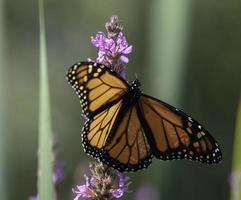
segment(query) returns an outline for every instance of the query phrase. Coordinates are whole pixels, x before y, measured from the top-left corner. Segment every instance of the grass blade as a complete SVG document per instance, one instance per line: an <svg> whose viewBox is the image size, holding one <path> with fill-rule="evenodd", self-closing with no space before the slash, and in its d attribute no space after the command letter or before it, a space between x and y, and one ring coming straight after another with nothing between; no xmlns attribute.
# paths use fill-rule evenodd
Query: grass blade
<svg viewBox="0 0 241 200"><path fill-rule="evenodd" d="M39 103L39 149L38 160L39 158L38 165L38 190L39 200L54 200L54 189L52 177L53 169L52 147L51 126L50 103L49 85L48 81L47 62L47 54L45 33L44 14L44 4L43 0L39 0L39 12L40 34L40 61L39 66L40 64L40 68Z"/></svg>
<svg viewBox="0 0 241 200"><path fill-rule="evenodd" d="M241 148L241 97L240 99L237 116L236 127L235 135L234 140L233 160L233 164L231 178L231 200L240 200L241 198L241 154L240 156Z"/></svg>
<svg viewBox="0 0 241 200"><path fill-rule="evenodd" d="M146 74L149 79L149 90L154 96L163 100L175 106L179 106L182 95L182 86L183 76L185 72L185 64L187 44L187 40L189 28L189 20L190 0L185 0L181 1L177 0L156 0L152 1L150 18L149 23L149 30L150 32L148 44L148 61ZM156 184L160 185L161 190L163 190L162 194L162 198L167 198L172 198L173 193L169 194L171 186L170 164L168 167L158 165L154 165L152 177Z"/></svg>
<svg viewBox="0 0 241 200"><path fill-rule="evenodd" d="M5 90L4 85L5 87L4 74L5 63L4 60L4 54L3 50L5 46L4 41L4 14L4 4L3 0L0 0L0 45L1 43L0 50L0 93L1 93L0 110L0 159L0 199L7 199L6 186L7 185L6 180L7 182L6 175L6 144L7 135L5 125L5 117L6 113L5 106L6 108L5 102L6 104L5 95Z"/></svg>
<svg viewBox="0 0 241 200"><path fill-rule="evenodd" d="M167 0L158 1L153 1L152 7L151 18L149 22L150 26L149 47L148 72L151 74L147 77L151 77L150 83L153 83L149 86L153 87L153 93L156 94L156 86L158 86L158 90L160 93L160 95L165 98L163 100L167 101L175 105L178 105L181 99L183 75L185 71L185 64L187 44L187 40L189 28L189 18L190 0L184 0L183 1L175 0L171 1Z"/></svg>

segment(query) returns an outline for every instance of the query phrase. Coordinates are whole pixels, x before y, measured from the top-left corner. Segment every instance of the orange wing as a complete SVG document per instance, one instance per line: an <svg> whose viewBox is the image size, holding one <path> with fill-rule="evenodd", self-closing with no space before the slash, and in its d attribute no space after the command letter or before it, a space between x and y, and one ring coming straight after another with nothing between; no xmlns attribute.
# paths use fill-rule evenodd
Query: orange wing
<svg viewBox="0 0 241 200"><path fill-rule="evenodd" d="M122 100L121 100L115 104L107 109L94 116L86 121L82 131L82 142L84 149L86 153L95 157L99 157L100 152L102 148L106 145L107 139L108 138L114 123L122 106Z"/></svg>
<svg viewBox="0 0 241 200"><path fill-rule="evenodd" d="M119 116L117 121L118 127L115 131L109 135L111 136L107 139L107 143L103 150L100 159L105 163L110 166L119 170L120 171L135 171L139 169L145 168L151 164L151 158L152 158L150 146L146 137L140 120L137 113L137 108L135 104L130 107Z"/></svg>
<svg viewBox="0 0 241 200"><path fill-rule="evenodd" d="M90 118L90 115L94 115L99 112L105 110L109 106L119 101L121 97L128 89L129 85L116 73L107 67L103 65L91 62L81 62L83 63L78 63L72 66L68 71L66 76L69 83L75 90L80 99L81 104L84 115Z"/></svg>
<svg viewBox="0 0 241 200"><path fill-rule="evenodd" d="M221 151L218 144L210 134L198 122L187 115L181 111L165 103L152 97L146 95L142 95L139 101L139 107L141 111L144 123L143 126L147 135L150 139L151 143L152 152L157 158L165 160L178 159L189 159L198 161L209 164L214 163L218 163L222 158Z"/></svg>

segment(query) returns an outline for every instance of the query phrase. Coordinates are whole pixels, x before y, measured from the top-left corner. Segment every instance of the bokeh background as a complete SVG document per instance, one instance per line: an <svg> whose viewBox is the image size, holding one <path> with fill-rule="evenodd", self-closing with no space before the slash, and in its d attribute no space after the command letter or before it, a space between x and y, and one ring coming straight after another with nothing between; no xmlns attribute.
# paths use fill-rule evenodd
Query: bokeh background
<svg viewBox="0 0 241 200"><path fill-rule="evenodd" d="M107 0L98 1L90 0L45 0L45 13L49 70L53 132L57 146L58 159L64 164L65 178L60 185L60 200L73 199L71 189L78 182L84 182L83 174L88 172L88 164L91 159L84 153L80 141L80 132L83 120L78 99L65 80L65 73L68 67L74 63L89 58L96 58L97 50L90 43L90 36L94 36L97 31L104 31L104 25L111 15L116 14L121 19L128 42L134 46L127 69L129 80L134 79L136 73L141 81L145 93L152 95L184 110L208 128L214 137L218 140L223 151L223 161L220 165L209 166L193 162L183 161L164 162L157 160L146 170L129 174L132 182L130 187L133 192L127 195L122 199L130 199L143 200L149 199L182 200L211 200L215 199L228 200L230 194L229 179L231 171L234 130L241 86L241 1L226 0L222 1L208 0L197 1L185 0L123 0L119 1ZM37 168L38 121L39 39L38 2L30 0L20 1L15 0L7 1L1 0L0 7L0 52L1 56L0 77L1 108L0 169L3 177L0 181L2 191L8 200L24 199L36 194Z"/></svg>

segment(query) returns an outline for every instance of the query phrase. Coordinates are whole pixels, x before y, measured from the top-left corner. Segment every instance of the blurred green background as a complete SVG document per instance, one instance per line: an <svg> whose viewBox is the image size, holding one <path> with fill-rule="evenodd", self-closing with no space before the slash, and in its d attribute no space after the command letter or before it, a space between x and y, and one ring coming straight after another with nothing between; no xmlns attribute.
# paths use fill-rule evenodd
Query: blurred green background
<svg viewBox="0 0 241 200"><path fill-rule="evenodd" d="M227 1L155 0L146 1L142 0L123 0L119 1L109 0L96 1L92 0L45 0L45 9L50 85L53 133L58 146L58 157L64 164L65 178L60 187L60 200L72 199L71 188L75 186L76 182L83 182L83 175L87 170L88 163L91 159L84 154L80 141L80 132L83 120L81 113L78 99L65 80L65 73L68 67L74 63L89 58L96 59L97 49L90 44L90 36L94 36L97 31L104 31L104 25L111 15L117 14L124 26L124 31L130 44L134 46L127 69L129 80L134 79L136 73L141 81L145 93L152 95L184 110L207 127L220 144L223 152L223 162L218 165L209 166L186 161L165 162L157 160L146 170L130 174L132 182L131 187L132 192L122 199L134 199L135 191L144 184L153 184L162 200L198 200L229 199L229 179L231 168L234 130L241 85L241 1ZM7 195L6 199L13 200L18 199L25 200L30 195L36 195L37 163L38 111L38 94L39 68L38 64L39 44L38 2L30 0L20 1L15 0L5 1L1 0L0 7L1 16L0 31L0 74L1 104L0 108L1 132L0 152L1 176L0 185Z"/></svg>

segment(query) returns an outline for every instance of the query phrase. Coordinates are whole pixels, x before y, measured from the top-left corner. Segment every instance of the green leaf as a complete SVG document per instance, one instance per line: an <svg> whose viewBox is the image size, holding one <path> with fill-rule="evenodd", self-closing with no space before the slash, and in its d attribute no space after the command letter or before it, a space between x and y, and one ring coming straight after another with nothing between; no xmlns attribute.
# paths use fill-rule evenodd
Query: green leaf
<svg viewBox="0 0 241 200"><path fill-rule="evenodd" d="M4 9L4 2L1 0L0 1L0 51L0 91L1 95L0 106L0 153L0 199L7 199L7 195L6 190L7 190L6 185L7 185L6 180L7 182L6 176L7 172L6 159L6 144L7 136L5 124L6 124L5 118L6 112L5 107L6 109L5 88L5 75L4 77L5 68L4 53L5 45L4 40L5 42L4 35L4 24L5 20Z"/></svg>
<svg viewBox="0 0 241 200"><path fill-rule="evenodd" d="M230 175L232 176L231 181L231 200L240 200L241 198L241 97L240 99L237 116L236 124L236 128L234 140L233 160L232 174Z"/></svg>
<svg viewBox="0 0 241 200"><path fill-rule="evenodd" d="M40 64L39 62L40 68L39 103L39 138L38 171L38 190L39 200L54 200L54 188L52 176L53 170L52 142L52 138L51 135L52 131L51 126L50 103L49 85L48 76L47 57L46 40L45 35L44 12L44 4L43 0L39 0L39 12L40 34Z"/></svg>

